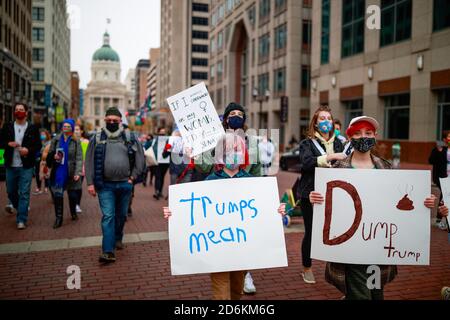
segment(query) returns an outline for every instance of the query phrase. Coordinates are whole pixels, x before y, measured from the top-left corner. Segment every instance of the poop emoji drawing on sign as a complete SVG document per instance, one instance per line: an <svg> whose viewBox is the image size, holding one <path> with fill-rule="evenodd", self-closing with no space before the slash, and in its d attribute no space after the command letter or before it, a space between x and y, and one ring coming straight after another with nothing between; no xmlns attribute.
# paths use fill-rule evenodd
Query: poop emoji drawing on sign
<svg viewBox="0 0 450 320"><path fill-rule="evenodd" d="M413 190L413 186L411 186L410 190L408 191L398 203L397 206L396 204L397 209L404 211L409 211L414 210L413 202L410 198L409 200L408 194L409 196ZM408 189L408 186L406 186L406 189Z"/></svg>

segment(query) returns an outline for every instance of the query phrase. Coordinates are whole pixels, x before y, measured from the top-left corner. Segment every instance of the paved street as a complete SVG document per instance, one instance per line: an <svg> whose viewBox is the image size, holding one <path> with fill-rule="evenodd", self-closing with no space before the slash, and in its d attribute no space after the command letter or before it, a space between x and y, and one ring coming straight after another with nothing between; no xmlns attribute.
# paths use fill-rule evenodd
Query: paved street
<svg viewBox="0 0 450 320"><path fill-rule="evenodd" d="M48 195L32 196L29 226L24 232L16 229L15 218L2 211L0 216L0 299L210 299L209 275L181 276L171 276L166 221L162 218L161 207L168 202L162 200L157 201L152 198L153 188L138 186L133 206L134 215L126 224L126 249L118 252L116 264L103 266L98 263L101 242L100 213L97 200L85 194L82 201L83 212L77 222L70 221L66 202L66 213L63 227L55 231L51 228L54 221L53 207ZM336 289L324 281L324 262L314 261L317 285L306 285L301 278L300 244L303 234L302 220L297 218L286 231L286 239L289 264L288 268L256 270L252 273L258 291L255 295L247 296L243 299L340 299L341 295ZM439 299L441 286L450 285L450 246L445 232L432 227L431 242L431 265L422 267L399 266L399 277L385 289L385 299ZM81 290L67 290L66 285L66 267L77 264L81 269ZM280 194L294 183L297 174L283 172L278 175ZM5 184L0 182L0 205L3 211L6 202Z"/></svg>

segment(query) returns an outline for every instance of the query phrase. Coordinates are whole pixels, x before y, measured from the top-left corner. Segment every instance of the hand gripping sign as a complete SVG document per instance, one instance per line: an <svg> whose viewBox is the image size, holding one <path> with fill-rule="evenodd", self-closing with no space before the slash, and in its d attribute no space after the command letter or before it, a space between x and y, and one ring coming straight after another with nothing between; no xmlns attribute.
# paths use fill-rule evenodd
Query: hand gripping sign
<svg viewBox="0 0 450 320"><path fill-rule="evenodd" d="M429 265L430 229L430 210L424 206L424 199L430 195L430 171L355 169L330 169L316 168L315 190L321 193L326 200L322 205L314 204L311 257L317 259L332 262L355 264L418 265Z"/></svg>

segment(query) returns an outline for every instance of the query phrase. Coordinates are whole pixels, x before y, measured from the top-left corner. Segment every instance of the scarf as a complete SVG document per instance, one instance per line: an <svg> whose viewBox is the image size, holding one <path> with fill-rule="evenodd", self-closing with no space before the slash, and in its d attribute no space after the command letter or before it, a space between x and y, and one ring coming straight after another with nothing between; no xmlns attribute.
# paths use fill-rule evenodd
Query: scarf
<svg viewBox="0 0 450 320"><path fill-rule="evenodd" d="M63 149L64 154L63 158L62 163L59 164L56 171L55 180L55 186L58 188L65 188L68 179L69 173L68 159L69 153L69 146L72 139L72 137L68 137L66 141L64 138L64 134L61 134L61 136L59 140L59 149Z"/></svg>

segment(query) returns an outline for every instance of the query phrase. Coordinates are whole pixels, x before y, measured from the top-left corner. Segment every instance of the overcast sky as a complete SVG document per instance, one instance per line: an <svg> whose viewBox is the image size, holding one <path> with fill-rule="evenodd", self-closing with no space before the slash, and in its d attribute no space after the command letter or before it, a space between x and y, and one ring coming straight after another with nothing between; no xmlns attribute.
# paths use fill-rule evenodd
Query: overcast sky
<svg viewBox="0 0 450 320"><path fill-rule="evenodd" d="M156 48L160 46L160 0L68 0L69 12L76 12L71 7L79 8L80 15L79 24L75 22L71 32L71 71L78 71L80 78L80 87L85 88L90 79L90 70L92 57L95 51L103 45L103 33L107 29L111 37L111 46L120 56L123 82L129 69L135 67L139 59L149 59L149 48ZM107 24L107 18L111 19L111 24Z"/></svg>

